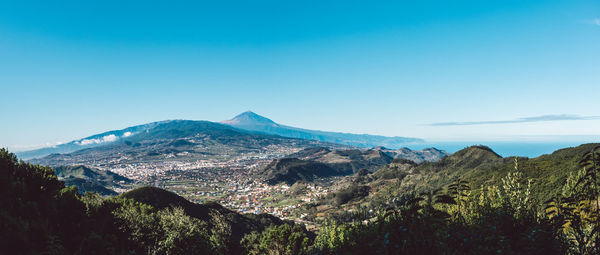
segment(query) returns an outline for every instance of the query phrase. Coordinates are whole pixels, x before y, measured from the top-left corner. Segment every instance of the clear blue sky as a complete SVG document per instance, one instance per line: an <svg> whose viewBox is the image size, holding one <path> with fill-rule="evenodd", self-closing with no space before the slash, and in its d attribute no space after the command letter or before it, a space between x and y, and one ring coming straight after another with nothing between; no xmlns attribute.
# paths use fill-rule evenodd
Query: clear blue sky
<svg viewBox="0 0 600 255"><path fill-rule="evenodd" d="M525 136L574 135L599 135L600 128L600 2L596 1L364 1L303 1L0 1L0 8L0 146L18 149L49 143L64 142L104 131L165 119L192 119L217 121L228 119L241 112L251 110L284 124L313 129L418 137L441 140L480 139L508 139Z"/></svg>

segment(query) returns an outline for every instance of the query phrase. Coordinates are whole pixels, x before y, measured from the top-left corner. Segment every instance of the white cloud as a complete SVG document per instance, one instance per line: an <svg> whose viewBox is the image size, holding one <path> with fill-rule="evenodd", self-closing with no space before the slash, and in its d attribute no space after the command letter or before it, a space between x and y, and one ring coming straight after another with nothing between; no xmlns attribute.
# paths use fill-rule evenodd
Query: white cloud
<svg viewBox="0 0 600 255"><path fill-rule="evenodd" d="M496 120L476 121L454 122L440 122L428 124L431 126L458 126L473 125L496 124L523 123L534 122L557 121L587 120L596 120L600 119L600 116L584 116L569 114L556 114L552 115L546 115L530 117L521 118L508 120Z"/></svg>
<svg viewBox="0 0 600 255"><path fill-rule="evenodd" d="M100 139L84 139L77 143L80 145L86 145L102 143L107 142L113 142L117 140L119 138L113 134L111 134L106 136L105 136Z"/></svg>
<svg viewBox="0 0 600 255"><path fill-rule="evenodd" d="M58 141L60 142L50 143L46 143L46 146L49 147L57 147L59 145L64 144L64 142L62 142Z"/></svg>
<svg viewBox="0 0 600 255"><path fill-rule="evenodd" d="M112 142L117 140L118 139L116 135L112 134L104 137L103 136L103 141L101 142Z"/></svg>
<svg viewBox="0 0 600 255"><path fill-rule="evenodd" d="M122 137L127 137L132 135L132 132L125 132Z"/></svg>
<svg viewBox="0 0 600 255"><path fill-rule="evenodd" d="M86 145L98 143L100 141L97 139L84 139L77 143L80 145Z"/></svg>
<svg viewBox="0 0 600 255"><path fill-rule="evenodd" d="M59 145L63 144L65 142L47 142L43 144L29 145L17 145L7 146L9 150L14 151L23 151L39 149L41 148L56 147Z"/></svg>

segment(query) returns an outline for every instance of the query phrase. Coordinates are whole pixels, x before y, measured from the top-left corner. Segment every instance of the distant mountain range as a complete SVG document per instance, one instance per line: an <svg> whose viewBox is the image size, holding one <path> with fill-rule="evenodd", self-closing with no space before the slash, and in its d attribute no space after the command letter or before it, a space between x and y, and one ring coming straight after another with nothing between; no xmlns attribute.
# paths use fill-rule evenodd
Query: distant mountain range
<svg viewBox="0 0 600 255"><path fill-rule="evenodd" d="M376 147L372 149L381 151L386 154L395 159L397 158L410 160L416 163L428 162L432 162L437 161L445 157L451 155L448 152L434 148L428 148L421 150L412 150L405 147L397 149L390 149L380 146Z"/></svg>
<svg viewBox="0 0 600 255"><path fill-rule="evenodd" d="M19 158L27 160L28 159L43 157L51 154L60 153L68 153L83 149L96 147L108 144L122 140L135 134L143 133L169 121L160 121L141 125L134 126L119 130L110 131L94 135L59 145L26 151L16 152L16 154Z"/></svg>
<svg viewBox="0 0 600 255"><path fill-rule="evenodd" d="M238 115L230 120L222 121L221 123L242 129L293 138L308 139L360 147L367 148L382 146L392 148L400 148L412 143L424 142L424 140L418 138L400 137L396 136L392 137L364 134L356 134L333 132L322 131L305 129L282 125L275 122L267 118L250 111Z"/></svg>
<svg viewBox="0 0 600 255"><path fill-rule="evenodd" d="M392 150L381 146L366 150L352 149L346 149L334 150L324 147L317 147L307 148L296 153L288 155L284 158L274 160L261 171L258 174L258 178L268 183L273 184L284 182L291 185L297 181L303 181L310 182L319 177L340 176L345 176L363 172L362 174L374 173L377 174L380 168L386 168L389 164L394 167L398 163L402 164L415 165L424 162L435 162L450 155L446 152L434 148L430 148L420 151L413 151L407 148L401 148L397 150Z"/></svg>
<svg viewBox="0 0 600 255"><path fill-rule="evenodd" d="M337 145L312 140L296 139L259 133L253 133L226 125L207 121L173 120L153 123L122 130L112 131L73 142L69 144L85 144L83 148L73 152L60 154L56 153L40 158L31 159L30 162L52 166L73 165L95 165L103 168L142 163L151 163L164 164L169 161L186 162L195 162L199 160L211 160L215 162L224 162L241 155L248 157L256 157L279 154L288 151L296 151L303 148L317 146L329 146L336 147ZM93 148L91 142L85 142L93 139ZM108 136L116 138L103 139Z"/></svg>
<svg viewBox="0 0 600 255"><path fill-rule="evenodd" d="M267 135L283 137L317 141L326 143L369 148L377 146L384 146L390 148L399 148L409 143L422 142L423 140L417 138L395 137L390 137L362 134L353 134L319 131L297 128L278 124L267 118L249 111L241 114L232 119L218 123L206 121L176 120L167 120L129 127L124 129L110 131L83 138L59 145L15 153L21 158L25 160L44 157L51 154L63 154L91 148L102 147L109 145L119 145L126 141L141 141L149 138L160 139L176 139L190 137L208 130L215 134L218 129L221 134L242 134L246 137L257 137ZM230 137L229 143L239 143L240 141L233 141L234 137ZM187 141L177 141L182 144Z"/></svg>
<svg viewBox="0 0 600 255"><path fill-rule="evenodd" d="M433 162L424 162L419 164L403 159L396 159L391 163L382 167L377 171L362 178L356 178L350 175L335 185L342 187L353 185L364 185L374 192L355 201L356 205L370 201L395 201L400 203L410 198L411 194L418 194L446 187L457 180L467 181L473 190L486 186L497 185L503 185L501 180L509 172L514 170L516 158L518 162L518 167L524 176L532 179L531 188L533 197L539 202L546 201L563 190L562 188L569 175L576 174L582 168L579 162L584 155L600 145L595 142L574 147L566 148L534 158L520 157L502 157L487 146L480 145L467 147L437 161ZM334 201L323 201L319 202L334 205ZM388 183L397 183L392 186Z"/></svg>

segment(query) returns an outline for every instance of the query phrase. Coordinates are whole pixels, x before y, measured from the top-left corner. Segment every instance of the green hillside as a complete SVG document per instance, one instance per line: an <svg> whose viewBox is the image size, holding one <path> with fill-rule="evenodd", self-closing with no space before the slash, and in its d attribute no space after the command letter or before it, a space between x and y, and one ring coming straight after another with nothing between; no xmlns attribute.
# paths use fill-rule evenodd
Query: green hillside
<svg viewBox="0 0 600 255"><path fill-rule="evenodd" d="M129 183L134 182L130 179L109 171L104 171L92 168L87 167L82 165L77 166L63 166L55 167L55 174L60 178L74 178L91 179L96 180L103 185L116 185L120 183Z"/></svg>
<svg viewBox="0 0 600 255"><path fill-rule="evenodd" d="M109 171L104 171L88 167L81 165L76 166L60 166L55 168L55 174L60 180L64 181L67 186L75 185L80 193L93 192L103 195L116 195L117 193L111 188L116 187L120 188L124 185L133 183L133 180Z"/></svg>
<svg viewBox="0 0 600 255"><path fill-rule="evenodd" d="M79 194L76 187L67 187L57 177L54 169L22 162L3 148L0 152L0 254L419 254L598 254L600 237L600 209L597 205L600 192L600 144L585 144L574 148L568 148L535 158L502 158L485 146L475 146L464 149L438 162L417 164L410 161L397 159L374 174L362 171L337 183L340 188L324 201L337 204L328 208L329 214L313 218L318 225L318 231L310 232L302 225L280 220L270 215L241 215L215 203L195 204L173 193L153 187L138 188L118 196L102 197L93 193ZM60 170L61 174L88 178L96 173L75 167ZM317 213L322 205L312 205Z"/></svg>
<svg viewBox="0 0 600 255"><path fill-rule="evenodd" d="M436 162L424 162L413 169L414 174L407 175L401 181L401 192L406 192L410 186L417 193L444 187L459 179L468 182L473 189L491 185L500 185L500 179L505 176L510 170L514 169L514 157L502 158L486 146L472 146L459 151L448 157ZM520 157L518 159L519 168L525 176L533 181L532 186L536 198L540 201L544 201L561 192L561 189L569 175L580 169L578 162L582 159L583 155L600 144L585 144L577 147L561 149L550 154L531 159Z"/></svg>
<svg viewBox="0 0 600 255"><path fill-rule="evenodd" d="M207 222L209 228L219 227L213 222L214 214L220 215L231 232L226 244L229 248L229 251L235 254L243 252L240 242L243 237L253 231L261 231L271 225L281 225L285 222L273 216L263 214L259 215L245 216L227 209L217 203L211 202L203 204L198 204L190 202L184 198L173 193L159 188L151 187L142 187L127 192L120 195L120 197L134 200L141 203L149 205L158 210L162 210L170 208L182 208L185 214L202 221Z"/></svg>
<svg viewBox="0 0 600 255"><path fill-rule="evenodd" d="M257 176L270 184L275 184L284 182L290 185L300 180L308 182L312 182L315 178L337 176L345 176L354 174L361 170L372 172L389 163L393 160L390 156L378 150L359 150L355 149L337 150L332 150L322 147L311 147L289 155L285 158L278 159L274 160L260 171Z"/></svg>
<svg viewBox="0 0 600 255"><path fill-rule="evenodd" d="M18 161L15 155L10 153L4 149L0 149L0 254L236 254L245 253L245 249L241 244L242 237L253 233L257 233L270 226L295 225L269 215L242 215L224 208L217 203L194 204L175 194L158 188L146 187L136 189L118 196L103 198L93 193L79 194L76 186L66 187L64 183L58 179L53 169ZM81 180L94 177L98 172L84 167L64 167L57 170L61 175ZM293 230L306 235L306 230L298 226L294 226ZM120 178L109 174L115 181Z"/></svg>
<svg viewBox="0 0 600 255"><path fill-rule="evenodd" d="M274 160L262 170L259 176L266 182L270 184L275 184L283 182L290 185L298 181L312 181L318 177L326 177L345 174L343 172L339 171L323 163L303 160L295 158L284 158L280 159Z"/></svg>
<svg viewBox="0 0 600 255"><path fill-rule="evenodd" d="M333 188L333 193L308 207L308 211L300 209L300 213L309 213L309 215L343 215L350 211L365 207L373 209L401 204L420 194L440 189L444 189L456 181L462 181L468 183L471 195L476 198L483 189L502 186L502 180L515 166L515 157L503 158L486 146L471 146L456 152L452 155L435 162L425 162L418 164L408 160L396 159L391 163L382 167L374 173L363 176L349 176L337 183ZM523 157L517 158L518 168L523 174L524 178L531 180L531 187L532 199L539 204L561 193L569 175L573 175L582 168L578 164L584 154L600 144L585 144L577 147L562 149L550 154L531 159ZM368 195L359 195L354 191L358 189L370 191ZM340 196L348 197L350 193L354 199L336 199ZM341 206L339 201L344 201Z"/></svg>

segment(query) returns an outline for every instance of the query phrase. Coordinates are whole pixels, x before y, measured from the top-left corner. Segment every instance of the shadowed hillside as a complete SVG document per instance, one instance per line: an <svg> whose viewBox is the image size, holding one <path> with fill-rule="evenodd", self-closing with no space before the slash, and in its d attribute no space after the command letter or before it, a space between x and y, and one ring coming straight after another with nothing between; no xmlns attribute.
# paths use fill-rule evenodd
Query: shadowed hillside
<svg viewBox="0 0 600 255"><path fill-rule="evenodd" d="M234 247L233 253L237 253L241 252L240 242L243 237L253 231L261 231L266 227L273 224L278 226L285 223L278 218L267 214L253 215L246 216L232 211L223 207L217 203L211 202L200 204L193 203L180 196L168 191L159 188L151 187L142 187L127 192L120 195L120 197L131 199L151 206L159 210L167 208L172 208L181 207L187 215L208 223L209 227L214 227L212 220L215 213L223 216L231 227L231 238L227 246Z"/></svg>
<svg viewBox="0 0 600 255"><path fill-rule="evenodd" d="M123 184L133 184L133 180L109 171L104 171L80 165L78 166L60 166L55 168L55 173L60 180L64 181L67 186L75 185L81 193L90 192L95 192L104 195L116 195L117 193L111 189L114 187L121 188Z"/></svg>
<svg viewBox="0 0 600 255"><path fill-rule="evenodd" d="M284 182L291 185L297 181L301 180L310 182L319 177L324 177L335 176L344 174L344 171L339 171L323 163L303 160L295 158L285 158L281 159L273 160L270 164L265 167L259 175L261 179L272 185L277 183Z"/></svg>
<svg viewBox="0 0 600 255"><path fill-rule="evenodd" d="M269 183L273 184L281 182L292 184L299 180L311 182L315 178L321 177L340 176L351 175L363 169L369 172L375 171L382 166L392 162L392 158L386 154L378 150L332 150L322 147L306 148L285 158L274 160L261 171L258 176Z"/></svg>
<svg viewBox="0 0 600 255"><path fill-rule="evenodd" d="M475 192L479 192L479 188L485 185L501 185L501 179L510 171L514 169L515 157L503 158L486 146L472 146L459 151L448 157L436 162L425 162L418 165L391 163L372 175L378 178L393 177L397 178L395 184L388 186L377 195L383 198L377 200L386 200L392 196L403 196L407 194L416 194L444 187L459 179L468 182ZM555 151L551 154L543 155L533 159L522 157L518 157L519 168L526 177L532 179L532 188L536 190L535 197L538 201L545 201L554 195L559 194L569 175L574 174L580 169L579 163L583 155L599 144L584 144L577 147L567 148Z"/></svg>

